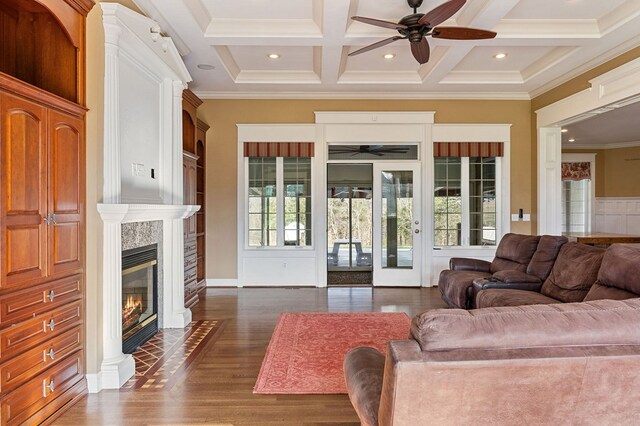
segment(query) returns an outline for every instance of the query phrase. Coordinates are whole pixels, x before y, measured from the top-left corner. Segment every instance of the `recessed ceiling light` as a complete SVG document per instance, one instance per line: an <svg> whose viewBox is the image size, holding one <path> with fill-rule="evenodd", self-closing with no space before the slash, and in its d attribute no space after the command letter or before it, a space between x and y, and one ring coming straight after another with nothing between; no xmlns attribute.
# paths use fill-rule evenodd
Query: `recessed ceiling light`
<svg viewBox="0 0 640 426"><path fill-rule="evenodd" d="M280 55L276 53L272 53L268 55L268 58L273 59L279 59L280 57Z"/></svg>
<svg viewBox="0 0 640 426"><path fill-rule="evenodd" d="M208 64L199 64L198 63L197 68L204 70L214 70L215 68L215 66Z"/></svg>
<svg viewBox="0 0 640 426"><path fill-rule="evenodd" d="M383 58L389 60L395 58L396 55L392 53L388 53L383 55Z"/></svg>
<svg viewBox="0 0 640 426"><path fill-rule="evenodd" d="M507 54L505 53L499 53L493 56L495 57L493 58L498 59L503 59L507 57Z"/></svg>
<svg viewBox="0 0 640 426"><path fill-rule="evenodd" d="M576 139L572 138L567 141L571 143L574 142L576 141L574 140Z"/></svg>
<svg viewBox="0 0 640 426"><path fill-rule="evenodd" d="M568 131L568 129L561 129L561 133L567 133Z"/></svg>

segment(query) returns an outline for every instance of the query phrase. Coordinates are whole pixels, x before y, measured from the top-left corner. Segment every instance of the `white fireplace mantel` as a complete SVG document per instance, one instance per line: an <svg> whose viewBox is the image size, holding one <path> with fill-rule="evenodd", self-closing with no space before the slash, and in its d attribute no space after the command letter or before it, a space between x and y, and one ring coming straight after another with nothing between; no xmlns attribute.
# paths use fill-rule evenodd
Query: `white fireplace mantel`
<svg viewBox="0 0 640 426"><path fill-rule="evenodd" d="M200 209L200 205L176 205L154 204L98 204L97 207L103 221L123 223L164 220L185 219L193 215Z"/></svg>

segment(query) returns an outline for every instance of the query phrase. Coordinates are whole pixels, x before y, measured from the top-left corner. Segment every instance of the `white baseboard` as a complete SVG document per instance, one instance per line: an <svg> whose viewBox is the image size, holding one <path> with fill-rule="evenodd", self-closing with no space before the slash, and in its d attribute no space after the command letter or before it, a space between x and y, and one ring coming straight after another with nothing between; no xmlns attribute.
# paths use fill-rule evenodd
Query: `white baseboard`
<svg viewBox="0 0 640 426"><path fill-rule="evenodd" d="M90 393L99 393L103 389L102 384L102 372L91 374L86 374L87 384L89 394Z"/></svg>
<svg viewBox="0 0 640 426"><path fill-rule="evenodd" d="M238 285L238 280L236 279L206 279L206 286L209 287L237 287Z"/></svg>

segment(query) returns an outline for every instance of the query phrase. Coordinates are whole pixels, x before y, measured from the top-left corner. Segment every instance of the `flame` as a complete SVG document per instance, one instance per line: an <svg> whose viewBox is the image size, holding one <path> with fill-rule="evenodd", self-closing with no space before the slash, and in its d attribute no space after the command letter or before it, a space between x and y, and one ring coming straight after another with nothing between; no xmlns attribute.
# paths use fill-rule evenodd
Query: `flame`
<svg viewBox="0 0 640 426"><path fill-rule="evenodd" d="M142 297L138 295L134 298L131 294L127 298L126 305L125 303L124 309L125 311L129 311L134 309L138 306L142 306Z"/></svg>

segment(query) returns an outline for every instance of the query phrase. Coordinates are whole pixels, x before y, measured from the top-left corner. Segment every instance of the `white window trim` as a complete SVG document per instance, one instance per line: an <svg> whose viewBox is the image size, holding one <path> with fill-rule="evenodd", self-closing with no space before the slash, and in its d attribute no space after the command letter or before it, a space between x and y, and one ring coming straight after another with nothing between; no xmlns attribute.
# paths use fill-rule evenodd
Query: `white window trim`
<svg viewBox="0 0 640 426"><path fill-rule="evenodd" d="M588 197L587 210L588 208L587 217L586 232L593 232L595 221L595 197L596 175L596 153L563 153L561 156L561 162L589 162L591 174L590 187ZM562 184L561 180L560 184Z"/></svg>

